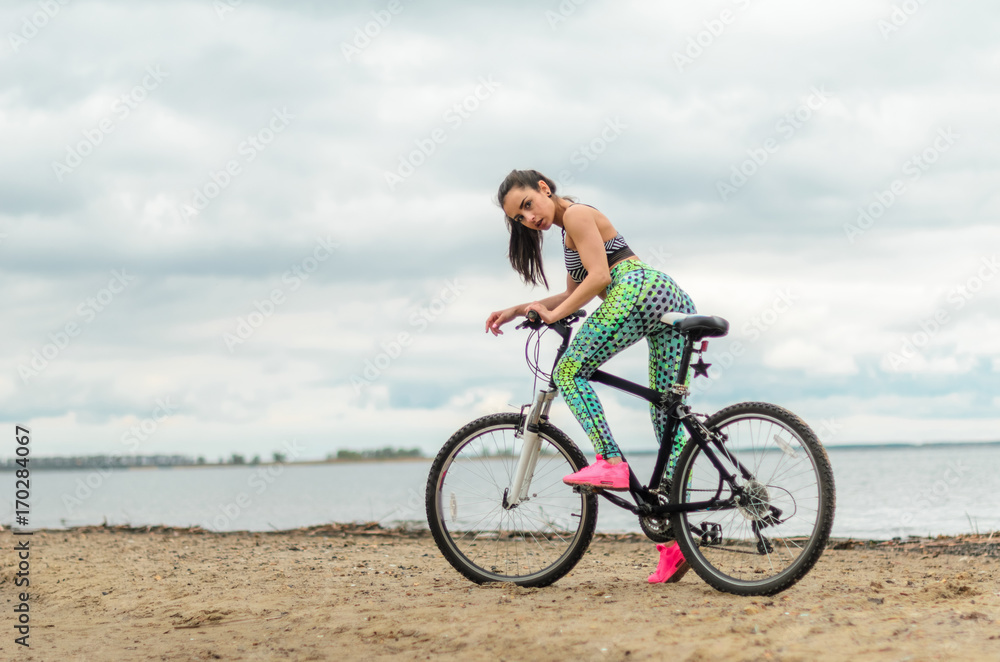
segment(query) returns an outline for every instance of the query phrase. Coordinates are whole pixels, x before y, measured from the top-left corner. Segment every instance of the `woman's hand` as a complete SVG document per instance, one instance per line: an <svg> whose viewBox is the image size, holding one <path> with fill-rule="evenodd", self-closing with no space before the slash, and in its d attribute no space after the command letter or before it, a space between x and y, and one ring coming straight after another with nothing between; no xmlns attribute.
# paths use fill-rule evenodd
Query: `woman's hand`
<svg viewBox="0 0 1000 662"><path fill-rule="evenodd" d="M536 301L526 305L525 312L525 316L529 310L535 310L543 322L547 324L551 324L558 320L553 314L553 312L540 302Z"/></svg>
<svg viewBox="0 0 1000 662"><path fill-rule="evenodd" d="M491 312L486 322L486 332L492 332L494 336L502 335L503 333L500 329L501 326L517 316L516 308L509 308L504 310Z"/></svg>

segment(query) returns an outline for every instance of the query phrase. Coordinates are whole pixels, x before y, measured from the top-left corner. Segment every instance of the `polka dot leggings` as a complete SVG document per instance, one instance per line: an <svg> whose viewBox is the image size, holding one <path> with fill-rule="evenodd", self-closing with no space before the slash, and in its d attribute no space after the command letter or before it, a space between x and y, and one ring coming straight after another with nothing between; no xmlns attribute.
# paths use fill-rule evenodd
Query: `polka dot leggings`
<svg viewBox="0 0 1000 662"><path fill-rule="evenodd" d="M606 458L621 457L622 453L613 438L601 404L588 380L594 371L619 352L646 337L649 347L649 382L651 388L663 391L675 382L683 350L683 336L659 320L665 312L696 313L695 308L690 298L668 275L653 269L639 260L623 260L611 269L611 280L605 299L579 329L555 368L555 382L569 407L594 445L596 452ZM666 415L651 403L651 416L658 441L662 437L666 424ZM672 470L685 435L682 427L674 440L668 470Z"/></svg>

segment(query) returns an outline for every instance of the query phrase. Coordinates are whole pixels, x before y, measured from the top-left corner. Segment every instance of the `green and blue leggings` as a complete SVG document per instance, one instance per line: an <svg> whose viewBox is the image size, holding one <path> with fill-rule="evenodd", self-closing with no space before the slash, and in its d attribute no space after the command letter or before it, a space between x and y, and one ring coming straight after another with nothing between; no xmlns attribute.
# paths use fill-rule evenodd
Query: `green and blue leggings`
<svg viewBox="0 0 1000 662"><path fill-rule="evenodd" d="M696 309L689 296L667 275L638 260L625 259L613 267L605 299L578 330L555 368L554 380L570 409L594 445L596 452L606 458L621 457L622 453L612 436L604 411L589 380L594 371L619 352L645 337L649 346L649 387L663 392L676 381L684 343L683 335L659 319L667 312L695 313ZM667 415L651 403L651 417L658 440L663 438ZM668 469L672 470L684 438L684 430L680 427L674 440Z"/></svg>

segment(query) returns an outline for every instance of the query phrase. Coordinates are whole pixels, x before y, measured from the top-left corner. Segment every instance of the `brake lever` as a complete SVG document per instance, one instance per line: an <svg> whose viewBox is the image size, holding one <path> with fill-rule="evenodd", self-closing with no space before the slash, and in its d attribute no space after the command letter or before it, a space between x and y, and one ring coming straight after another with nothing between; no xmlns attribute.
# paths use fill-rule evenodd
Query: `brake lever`
<svg viewBox="0 0 1000 662"><path fill-rule="evenodd" d="M529 310L525 316L526 320L517 326L516 329L529 328L535 330L540 329L544 324L535 310Z"/></svg>
<svg viewBox="0 0 1000 662"><path fill-rule="evenodd" d="M517 326L516 329L529 328L536 330L541 328L543 325L552 327L560 324L567 325L582 318L586 317L587 313L585 309L582 309L570 314L550 325L545 324L535 310L529 310L525 316L526 320Z"/></svg>

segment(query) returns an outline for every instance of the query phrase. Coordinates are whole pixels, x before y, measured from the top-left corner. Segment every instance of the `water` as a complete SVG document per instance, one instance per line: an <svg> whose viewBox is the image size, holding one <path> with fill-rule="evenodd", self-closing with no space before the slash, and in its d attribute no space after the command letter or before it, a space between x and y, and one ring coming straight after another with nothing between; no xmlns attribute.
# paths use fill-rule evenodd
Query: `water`
<svg viewBox="0 0 1000 662"><path fill-rule="evenodd" d="M424 521L424 487L431 460L260 467L193 467L112 471L105 475L84 471L32 471L30 528L53 528L100 524L196 526L218 531L287 529L333 522L379 521L384 525ZM965 446L950 447L851 449L828 449L837 485L837 508L833 536L878 539L1000 530L1000 446ZM598 530L606 532L640 531L635 516L600 500ZM4 501L0 514L0 522L7 526L14 520L14 475L7 471L0 475ZM654 456L635 455L629 460L642 480L651 474Z"/></svg>

